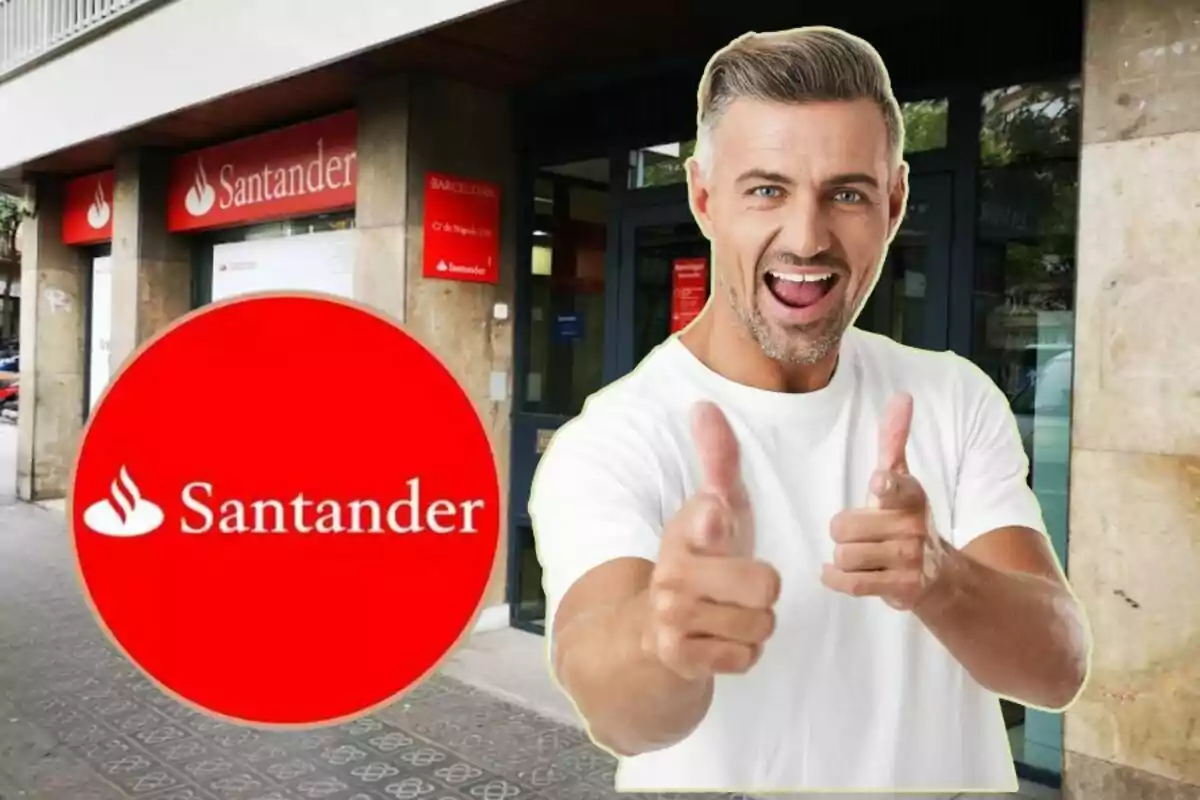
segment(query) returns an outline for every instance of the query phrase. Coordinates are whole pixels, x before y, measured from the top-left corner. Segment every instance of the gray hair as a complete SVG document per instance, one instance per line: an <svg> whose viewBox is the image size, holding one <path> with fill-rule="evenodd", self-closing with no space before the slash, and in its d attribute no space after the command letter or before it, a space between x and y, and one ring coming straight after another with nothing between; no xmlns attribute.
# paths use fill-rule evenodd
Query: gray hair
<svg viewBox="0 0 1200 800"><path fill-rule="evenodd" d="M740 98L794 104L812 102L869 100L877 105L883 113L894 165L898 165L903 153L904 131L902 116L891 87L889 74L878 51L866 41L838 29L827 27L804 27L781 32L744 34L717 52L708 63L701 81L698 95L697 138L694 156L703 172L708 173L712 165L711 137L717 122L733 101Z"/></svg>

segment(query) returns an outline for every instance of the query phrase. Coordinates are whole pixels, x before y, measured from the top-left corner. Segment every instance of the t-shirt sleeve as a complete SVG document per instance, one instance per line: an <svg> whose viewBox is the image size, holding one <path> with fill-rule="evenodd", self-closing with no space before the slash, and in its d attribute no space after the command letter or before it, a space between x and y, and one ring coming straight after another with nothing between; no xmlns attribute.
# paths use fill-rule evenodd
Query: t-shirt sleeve
<svg viewBox="0 0 1200 800"><path fill-rule="evenodd" d="M1047 533L1038 500L1028 483L1029 463L1014 416L1005 395L992 379L973 363L960 359L961 366L963 446L954 501L952 544L961 549L979 536L1001 527L1021 526Z"/></svg>
<svg viewBox="0 0 1200 800"><path fill-rule="evenodd" d="M631 557L654 561L658 556L662 522L664 467L668 462L658 444L661 434L650 418L612 411L611 407L600 411L588 409L558 430L540 461L531 486L529 509L546 598L546 630L551 631L554 613L566 592L591 569L618 558Z"/></svg>

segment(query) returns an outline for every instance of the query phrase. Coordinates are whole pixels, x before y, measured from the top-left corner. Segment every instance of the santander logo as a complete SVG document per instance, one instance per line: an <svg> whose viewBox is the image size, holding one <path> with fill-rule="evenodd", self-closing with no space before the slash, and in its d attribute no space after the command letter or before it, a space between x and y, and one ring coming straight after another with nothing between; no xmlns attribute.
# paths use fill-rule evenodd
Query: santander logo
<svg viewBox="0 0 1200 800"><path fill-rule="evenodd" d="M97 181L94 197L87 211L87 222L92 229L99 230L105 227L111 219L111 205L105 196L102 184Z"/></svg>
<svg viewBox="0 0 1200 800"><path fill-rule="evenodd" d="M190 218L238 216L275 207L280 203L309 203L318 205L332 193L353 193L356 179L356 153L339 146L331 149L323 138L316 138L308 154L287 159L276 155L232 156L210 153L203 159L197 157L181 203Z"/></svg>
<svg viewBox="0 0 1200 800"><path fill-rule="evenodd" d="M216 192L208 180L202 159L197 161L196 168L193 181L185 196L185 208L192 217L202 217L211 211L216 201Z"/></svg>
<svg viewBox="0 0 1200 800"><path fill-rule="evenodd" d="M110 496L95 503L85 510L83 518L86 525L95 532L110 537L129 538L143 536L156 530L165 522L162 508L143 497L138 487L129 474L126 468L122 466L117 477L110 486Z"/></svg>

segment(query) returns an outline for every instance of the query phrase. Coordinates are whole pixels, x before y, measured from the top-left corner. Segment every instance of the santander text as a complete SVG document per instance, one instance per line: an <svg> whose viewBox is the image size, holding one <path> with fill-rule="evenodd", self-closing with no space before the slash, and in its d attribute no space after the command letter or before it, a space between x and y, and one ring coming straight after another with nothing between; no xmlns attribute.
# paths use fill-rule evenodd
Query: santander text
<svg viewBox="0 0 1200 800"><path fill-rule="evenodd" d="M229 498L214 500L214 485L206 482L191 482L181 492L182 503L190 513L185 513L181 522L182 533L201 534L216 530L221 533L242 534L298 533L341 534L421 533L427 531L439 534L477 533L475 515L484 505L483 500L453 501L439 498L423 506L420 497L420 478L412 478L407 482L408 496L386 503L375 500L314 500L300 493L287 500L271 499L243 500Z"/></svg>

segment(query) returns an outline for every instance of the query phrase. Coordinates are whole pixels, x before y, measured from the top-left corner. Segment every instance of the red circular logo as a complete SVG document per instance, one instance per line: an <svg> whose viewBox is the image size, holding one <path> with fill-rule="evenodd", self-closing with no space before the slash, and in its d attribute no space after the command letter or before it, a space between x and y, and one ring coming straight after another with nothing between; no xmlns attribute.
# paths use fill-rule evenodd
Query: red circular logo
<svg viewBox="0 0 1200 800"><path fill-rule="evenodd" d="M391 701L432 670L473 625L492 572L499 533L499 486L489 441L470 399L438 359L393 323L354 304L314 296L258 296L218 303L190 315L151 341L113 381L85 432L74 478L69 515L82 581L103 626L129 658L167 691L212 713L255 724L311 724L337 721Z"/></svg>

